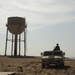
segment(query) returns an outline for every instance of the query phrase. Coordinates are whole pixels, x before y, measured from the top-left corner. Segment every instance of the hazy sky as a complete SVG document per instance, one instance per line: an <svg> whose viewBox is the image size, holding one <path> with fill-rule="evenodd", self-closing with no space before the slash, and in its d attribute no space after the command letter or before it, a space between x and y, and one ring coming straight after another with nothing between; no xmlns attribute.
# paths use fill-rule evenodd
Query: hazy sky
<svg viewBox="0 0 75 75"><path fill-rule="evenodd" d="M27 55L34 55L38 56L43 51L49 50L53 50L54 46L55 48L56 43L59 43L60 46L62 51L66 52L66 56L71 57L75 57L75 0L0 0L0 54L4 54L5 46L6 32L6 28L7 18L13 16L17 16L26 18L27 24L28 26L27 31L28 29L27 34ZM9 55L10 51L9 49L8 53ZM21 53L23 53L22 51Z"/></svg>

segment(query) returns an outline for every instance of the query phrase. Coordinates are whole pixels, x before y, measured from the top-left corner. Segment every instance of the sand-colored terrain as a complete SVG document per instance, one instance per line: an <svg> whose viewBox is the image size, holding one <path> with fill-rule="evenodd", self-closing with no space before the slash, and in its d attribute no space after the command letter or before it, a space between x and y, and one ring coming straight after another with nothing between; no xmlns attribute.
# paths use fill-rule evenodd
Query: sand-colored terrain
<svg viewBox="0 0 75 75"><path fill-rule="evenodd" d="M12 57L8 57L0 56L0 72L15 72L15 74L13 75L75 75L75 60L73 60L69 59L65 60L65 66L63 67L51 66L51 67L46 69L42 69L41 62L41 58L28 58L30 57L26 58L19 58L15 57L17 58Z"/></svg>

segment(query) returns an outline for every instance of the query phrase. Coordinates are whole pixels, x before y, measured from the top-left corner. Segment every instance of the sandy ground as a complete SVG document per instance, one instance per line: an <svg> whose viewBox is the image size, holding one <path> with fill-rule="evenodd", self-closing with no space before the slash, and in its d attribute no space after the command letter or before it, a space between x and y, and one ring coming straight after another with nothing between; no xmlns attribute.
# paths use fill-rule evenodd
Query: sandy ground
<svg viewBox="0 0 75 75"><path fill-rule="evenodd" d="M62 67L52 66L51 67L46 69L42 69L41 62L41 58L18 58L8 57L0 56L0 72L15 72L15 74L13 75L75 75L75 60L67 59L65 61L65 65L62 69Z"/></svg>

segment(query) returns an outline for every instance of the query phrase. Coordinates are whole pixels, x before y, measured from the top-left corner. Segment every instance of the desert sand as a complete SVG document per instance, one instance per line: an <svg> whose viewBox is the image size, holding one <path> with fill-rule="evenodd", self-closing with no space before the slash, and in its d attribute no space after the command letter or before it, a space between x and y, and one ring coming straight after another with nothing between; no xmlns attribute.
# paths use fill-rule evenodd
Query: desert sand
<svg viewBox="0 0 75 75"><path fill-rule="evenodd" d="M41 62L41 58L39 57L24 57L26 58L20 57L14 57L0 56L0 72L15 72L15 74L13 75L75 75L75 60L71 59L65 59L65 66L64 67L52 66L48 68L44 69L42 69Z"/></svg>

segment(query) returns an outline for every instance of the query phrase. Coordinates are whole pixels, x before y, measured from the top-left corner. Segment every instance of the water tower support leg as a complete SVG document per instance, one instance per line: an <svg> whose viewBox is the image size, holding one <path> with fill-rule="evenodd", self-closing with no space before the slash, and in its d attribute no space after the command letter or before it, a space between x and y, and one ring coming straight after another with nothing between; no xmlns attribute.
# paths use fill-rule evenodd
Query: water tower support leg
<svg viewBox="0 0 75 75"><path fill-rule="evenodd" d="M5 57L6 55L7 50L7 46L8 36L8 27L7 29L6 36L6 40L5 51Z"/></svg>
<svg viewBox="0 0 75 75"><path fill-rule="evenodd" d="M14 56L17 56L17 35L15 35L15 39L14 50Z"/></svg>
<svg viewBox="0 0 75 75"><path fill-rule="evenodd" d="M13 54L13 41L14 43L13 38L13 33L12 36L12 41L11 52L11 57Z"/></svg>
<svg viewBox="0 0 75 75"><path fill-rule="evenodd" d="M24 29L24 56L26 56L26 31Z"/></svg>
<svg viewBox="0 0 75 75"><path fill-rule="evenodd" d="M20 53L21 43L21 35L19 33L19 57L20 55L21 51Z"/></svg>

